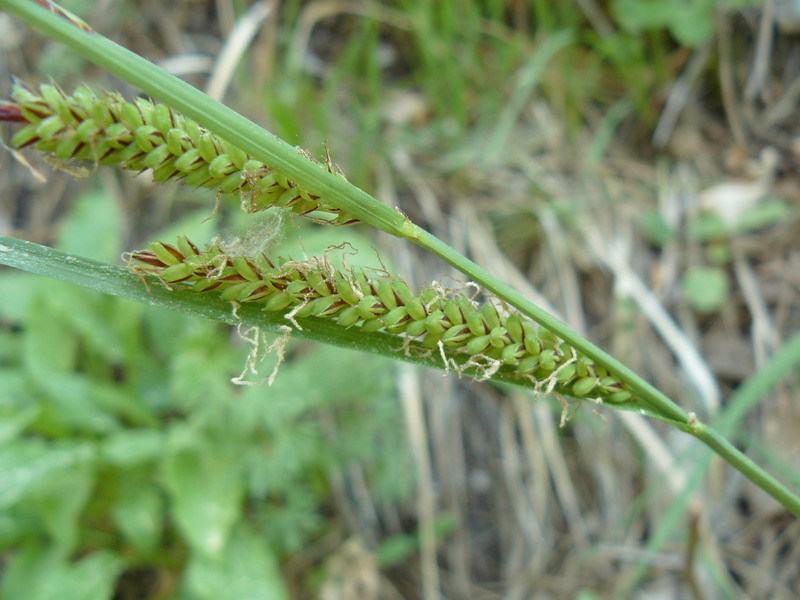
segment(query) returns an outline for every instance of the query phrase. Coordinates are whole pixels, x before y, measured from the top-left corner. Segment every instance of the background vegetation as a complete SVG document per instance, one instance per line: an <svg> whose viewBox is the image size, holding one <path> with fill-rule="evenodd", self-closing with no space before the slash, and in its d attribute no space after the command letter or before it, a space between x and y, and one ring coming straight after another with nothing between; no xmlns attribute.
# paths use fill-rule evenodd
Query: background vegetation
<svg viewBox="0 0 800 600"><path fill-rule="evenodd" d="M0 274L0 587L3 599L478 598L588 598L599 597L792 598L800 594L800 522L690 439L636 417L571 409L562 427L559 402L304 343L294 343L273 387L232 385L251 347L238 331L12 272ZM703 418L719 419L742 447L795 489L800 487L796 381L779 382L770 357L798 330L796 236L798 63L792 46L799 19L787 3L640 0L545 2L440 0L268 2L75 2L64 4L98 30L219 97L284 138L321 156L327 150L349 178L553 310ZM182 232L199 241L240 234L245 221L225 203L212 217L214 194L152 185L145 178L105 170L78 182L29 156L46 183L3 153L0 228L7 233L108 262L118 261L121 253ZM268 218L248 236L294 256L348 240L362 251L351 262L393 264L412 281L452 281L447 266L423 261L405 246L355 229L322 229L287 218ZM7 98L12 74L34 83L52 77L67 90L82 82L137 94L69 52L0 14L0 92ZM253 381L273 368L268 358Z"/></svg>

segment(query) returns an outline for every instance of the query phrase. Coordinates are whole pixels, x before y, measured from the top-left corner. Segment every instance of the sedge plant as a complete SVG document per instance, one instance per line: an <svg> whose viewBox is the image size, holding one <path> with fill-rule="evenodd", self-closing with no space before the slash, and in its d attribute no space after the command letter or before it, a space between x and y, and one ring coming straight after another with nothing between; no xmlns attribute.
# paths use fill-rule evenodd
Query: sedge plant
<svg viewBox="0 0 800 600"><path fill-rule="evenodd" d="M362 222L416 245L449 263L478 286L483 301L431 285L415 292L391 272L371 273L337 266L325 255L302 260L242 254L218 241L202 246L186 238L160 241L128 255L128 270L98 264L19 240L0 238L0 263L140 301L161 304L183 312L345 346L493 381L503 381L658 418L697 438L799 517L800 497L743 454L713 428L686 411L631 370L405 216L349 183L329 162L319 163L208 96L92 30L89 26L49 2L0 0L0 7L145 92L153 99L129 102L114 93L94 93L83 87L70 94L51 84L35 88L18 83L11 99L0 107L0 119L22 123L11 142L18 149L29 147L48 153L54 161L84 160L97 165L116 165L133 171L151 170L156 181L178 180L189 186L213 188L220 194L237 194L246 213L275 208L310 217L328 226Z"/></svg>

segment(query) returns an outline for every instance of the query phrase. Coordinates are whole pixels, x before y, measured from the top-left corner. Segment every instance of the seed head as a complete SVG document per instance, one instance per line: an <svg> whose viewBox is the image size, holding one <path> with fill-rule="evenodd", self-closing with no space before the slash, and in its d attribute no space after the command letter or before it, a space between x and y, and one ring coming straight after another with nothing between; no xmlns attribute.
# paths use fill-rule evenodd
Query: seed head
<svg viewBox="0 0 800 600"><path fill-rule="evenodd" d="M283 311L295 322L310 317L333 319L344 328L356 327L365 332L383 331L408 339L418 339L424 347L439 351L445 361L455 354L471 354L470 365L489 365L493 370L532 380L544 389L570 396L617 403L629 400L631 396L622 383L549 331L536 326L519 315L501 309L491 301L479 306L463 295L446 296L432 287L424 288L415 296L402 280L388 275L372 277L360 270L334 268L326 258L313 257L308 261L272 260L262 253L250 257L226 255L217 241L202 250L183 236L174 244L155 242L147 249L129 254L129 266L134 273L157 276L164 284L187 287L198 292L217 292L224 299L239 302L259 302L269 311Z"/></svg>
<svg viewBox="0 0 800 600"><path fill-rule="evenodd" d="M276 171L167 106L140 98L128 103L117 93L106 92L96 95L86 87L80 87L70 96L54 85L44 84L36 91L16 81L11 100L0 105L0 119L28 123L12 137L12 145L18 149L31 147L50 154L58 161L87 161L96 165L118 165L125 169L140 172L150 170L155 181L177 180L186 185L217 189L220 193L239 194L245 212L257 212L273 207L283 207L295 213L336 225L355 223L356 219L318 196L303 189ZM318 165L322 169L334 169L328 160L328 166Z"/></svg>

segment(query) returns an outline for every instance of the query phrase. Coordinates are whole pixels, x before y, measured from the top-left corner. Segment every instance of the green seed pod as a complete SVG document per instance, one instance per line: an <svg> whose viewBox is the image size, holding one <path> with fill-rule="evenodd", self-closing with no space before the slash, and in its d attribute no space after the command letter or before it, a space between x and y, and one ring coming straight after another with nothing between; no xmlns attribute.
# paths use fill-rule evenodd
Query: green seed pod
<svg viewBox="0 0 800 600"><path fill-rule="evenodd" d="M489 336L491 345L496 348L502 348L508 343L507 332L505 328L500 326L497 326L490 331Z"/></svg>
<svg viewBox="0 0 800 600"><path fill-rule="evenodd" d="M360 318L359 314L355 306L349 306L340 312L337 318L338 324L346 328L352 327L354 325L359 322Z"/></svg>
<svg viewBox="0 0 800 600"><path fill-rule="evenodd" d="M156 147L145 155L142 162L150 169L155 169L161 166L172 157L167 146L164 144Z"/></svg>
<svg viewBox="0 0 800 600"><path fill-rule="evenodd" d="M441 299L433 288L424 288L419 292L419 297L426 309L426 312L429 312L441 309Z"/></svg>
<svg viewBox="0 0 800 600"><path fill-rule="evenodd" d="M189 139L184 130L173 128L166 133L166 142L170 152L177 157L190 148Z"/></svg>
<svg viewBox="0 0 800 600"><path fill-rule="evenodd" d="M401 325L406 322L409 318L406 306L399 306L387 312L381 319L387 328L400 324Z"/></svg>
<svg viewBox="0 0 800 600"><path fill-rule="evenodd" d="M40 93L45 102L56 112L63 113L66 107L65 99L63 94L56 86L49 84L44 84L40 86Z"/></svg>
<svg viewBox="0 0 800 600"><path fill-rule="evenodd" d="M504 326L508 332L509 336L513 342L520 344L523 342L524 332L522 321L519 316L515 314L510 314L505 321Z"/></svg>
<svg viewBox="0 0 800 600"><path fill-rule="evenodd" d="M64 127L64 120L58 115L53 115L40 122L36 128L36 134L39 139L48 139L58 134Z"/></svg>
<svg viewBox="0 0 800 600"><path fill-rule="evenodd" d="M621 382L614 378L609 376L604 376L606 377L599 378L599 382L598 384L604 392L608 394L615 393L623 389L623 386Z"/></svg>
<svg viewBox="0 0 800 600"><path fill-rule="evenodd" d="M306 301L313 292L305 281L301 280L295 280L288 284L284 291L288 294L298 303Z"/></svg>
<svg viewBox="0 0 800 600"><path fill-rule="evenodd" d="M379 330L384 327L382 320L378 318L374 318L361 323L361 330L366 333L371 333Z"/></svg>
<svg viewBox="0 0 800 600"><path fill-rule="evenodd" d="M391 282L392 287L395 293L400 300L400 303L404 305L411 301L414 297L414 296L408 287L405 282L399 279L392 279Z"/></svg>
<svg viewBox="0 0 800 600"><path fill-rule="evenodd" d="M554 371L556 368L558 363L555 353L552 349L547 349L539 354L539 365L542 370L548 373Z"/></svg>
<svg viewBox="0 0 800 600"><path fill-rule="evenodd" d="M313 306L311 313L314 317L325 318L332 317L349 305L337 297L333 296L325 296L315 300Z"/></svg>
<svg viewBox="0 0 800 600"><path fill-rule="evenodd" d="M240 189L245 184L241 172L237 171L227 176L218 184L221 192L226 193L230 193ZM213 173L209 173L213 176Z"/></svg>
<svg viewBox="0 0 800 600"><path fill-rule="evenodd" d="M35 144L39 139L36 131L38 127L35 125L30 125L25 127L16 133L12 138L11 143L14 148L24 148L31 144Z"/></svg>
<svg viewBox="0 0 800 600"><path fill-rule="evenodd" d="M473 334L466 325L456 325L449 328L442 336L441 340L447 347L459 347L467 340L471 338Z"/></svg>
<svg viewBox="0 0 800 600"><path fill-rule="evenodd" d="M603 400L604 402L615 403L622 403L627 401L631 399L631 395L629 391L623 390L609 395L604 397Z"/></svg>
<svg viewBox="0 0 800 600"><path fill-rule="evenodd" d="M576 362L576 370L577 376L581 378L594 377L596 373L594 366L591 360L585 357L580 357Z"/></svg>
<svg viewBox="0 0 800 600"><path fill-rule="evenodd" d="M191 290L198 293L206 292L218 289L221 285L219 281L217 281L206 279L199 279L194 281L192 285Z"/></svg>
<svg viewBox="0 0 800 600"><path fill-rule="evenodd" d="M269 298L265 305L265 310L272 311L282 311L293 303L293 299L291 295L283 291L277 293Z"/></svg>
<svg viewBox="0 0 800 600"><path fill-rule="evenodd" d="M261 281L260 275L256 272L255 267L244 256L236 256L232 258L233 266L236 272L243 276L247 281Z"/></svg>
<svg viewBox="0 0 800 600"><path fill-rule="evenodd" d="M208 187L209 185L213 185L213 180L210 175L206 164L200 163L199 167L184 176L182 180L184 185L195 187Z"/></svg>
<svg viewBox="0 0 800 600"><path fill-rule="evenodd" d="M82 142L88 142L98 135L101 130L100 127L94 119L86 119L78 125L75 131L76 137Z"/></svg>
<svg viewBox="0 0 800 600"><path fill-rule="evenodd" d="M223 140L220 140L222 145L222 149L225 154L229 155L237 169L241 170L245 168L245 164L249 159L248 154L237 147L230 144Z"/></svg>
<svg viewBox="0 0 800 600"><path fill-rule="evenodd" d="M466 315L466 321L469 328L473 335L478 336L483 336L488 332L481 312L476 312L474 311Z"/></svg>
<svg viewBox="0 0 800 600"><path fill-rule="evenodd" d="M196 146L204 161L211 163L219 156L219 151L215 143L215 139L213 135L204 132L199 135L196 142Z"/></svg>
<svg viewBox="0 0 800 600"><path fill-rule="evenodd" d="M442 334L436 333L427 332L421 343L422 343L423 347L430 348L436 348L441 340Z"/></svg>
<svg viewBox="0 0 800 600"><path fill-rule="evenodd" d="M376 290L372 287L371 283L366 276L363 271L356 271L353 273L353 277L363 295L376 295Z"/></svg>
<svg viewBox="0 0 800 600"><path fill-rule="evenodd" d="M412 298L406 305L410 318L415 321L423 321L423 330L424 328L424 320L428 314L420 298Z"/></svg>
<svg viewBox="0 0 800 600"><path fill-rule="evenodd" d="M135 140L135 134L121 123L114 123L104 128L104 136L107 143L116 150L122 149Z"/></svg>
<svg viewBox="0 0 800 600"><path fill-rule="evenodd" d="M398 303L392 283L391 279L382 279L377 286L377 294L382 304L389 310L391 310L398 307Z"/></svg>
<svg viewBox="0 0 800 600"><path fill-rule="evenodd" d="M179 283L196 277L191 266L185 263L180 263L171 266L161 271L160 276L162 280L168 283Z"/></svg>
<svg viewBox="0 0 800 600"><path fill-rule="evenodd" d="M518 343L512 343L502 348L501 358L504 364L511 365L517 364L521 358L525 356L525 350L523 345Z"/></svg>
<svg viewBox="0 0 800 600"><path fill-rule="evenodd" d="M184 117L181 127L182 131L184 131L190 141L192 146L197 147L199 139L204 132L194 120Z"/></svg>
<svg viewBox="0 0 800 600"><path fill-rule="evenodd" d="M264 287L262 282L247 282L245 281L226 286L219 296L224 300L229 301L234 300L243 302L246 301L257 292ZM275 298L281 299L281 295L277 295L269 299L265 306L266 310L282 310L286 306L280 306L279 302L272 303Z"/></svg>
<svg viewBox="0 0 800 600"><path fill-rule="evenodd" d="M568 382L574 378L576 374L576 367L575 363L570 363L558 369L556 373L556 377L559 382L563 384Z"/></svg>
<svg viewBox="0 0 800 600"><path fill-rule="evenodd" d="M169 130L173 128L172 112L168 106L161 104L156 104L151 124L153 125L166 137Z"/></svg>
<svg viewBox="0 0 800 600"><path fill-rule="evenodd" d="M129 103L123 103L121 107L120 114L122 120L129 130L134 130L145 125L143 118L135 104Z"/></svg>
<svg viewBox="0 0 800 600"><path fill-rule="evenodd" d="M360 293L356 291L349 280L345 279L341 279L335 282L335 288L339 296L349 304L354 305L358 304L362 297Z"/></svg>
<svg viewBox="0 0 800 600"><path fill-rule="evenodd" d="M451 325L456 325L463 324L465 321L458 302L452 299L448 299L444 301L442 311Z"/></svg>
<svg viewBox="0 0 800 600"><path fill-rule="evenodd" d="M481 313L488 329L491 330L500 326L500 321L499 316L495 307L491 302L486 302L481 308Z"/></svg>
<svg viewBox="0 0 800 600"><path fill-rule="evenodd" d="M134 139L138 147L144 152L149 152L159 145L163 142L163 137L159 131L154 127L149 125L144 125L136 129ZM88 136L83 135L82 138L86 140ZM93 121L87 121L85 122L93 123ZM93 136L97 132L92 132Z"/></svg>
<svg viewBox="0 0 800 600"><path fill-rule="evenodd" d="M594 377L585 377L576 380L572 385L571 392L575 397L584 397L590 394L597 386L599 382L598 378Z"/></svg>
<svg viewBox="0 0 800 600"><path fill-rule="evenodd" d="M538 337L541 342L545 348L550 349L555 349L560 346L561 340L554 334L548 330L540 327L538 333Z"/></svg>
<svg viewBox="0 0 800 600"><path fill-rule="evenodd" d="M484 335L472 339L467 343L464 349L468 354L475 355L481 353L489 347L490 343L490 336Z"/></svg>
<svg viewBox="0 0 800 600"><path fill-rule="evenodd" d="M239 175L239 181L241 181L240 171L236 167L231 158L226 154L221 154L209 162L209 171L212 176L216 178L223 178L235 172Z"/></svg>
<svg viewBox="0 0 800 600"><path fill-rule="evenodd" d="M539 364L539 355L528 355L520 360L516 366L515 371L520 374L529 374L535 371Z"/></svg>
<svg viewBox="0 0 800 600"><path fill-rule="evenodd" d="M373 295L365 295L356 306L356 308L361 318L366 319L373 319L377 316L384 313L385 309L380 302L378 297Z"/></svg>
<svg viewBox="0 0 800 600"><path fill-rule="evenodd" d="M173 246L169 244L160 242L155 242L151 244L150 249L161 262L168 266L176 265L180 263L184 260L184 255L177 249Z"/></svg>
<svg viewBox="0 0 800 600"><path fill-rule="evenodd" d="M65 160L73 158L79 145L83 144L77 136L66 138L60 141L52 151L53 155L58 159Z"/></svg>
<svg viewBox="0 0 800 600"><path fill-rule="evenodd" d="M406 335L412 338L418 337L418 336L427 331L426 326L425 320L413 320L406 326L405 331Z"/></svg>
<svg viewBox="0 0 800 600"><path fill-rule="evenodd" d="M425 322L426 328L429 333L441 336L447 330L449 323L446 319L442 310L437 310L432 312L426 317Z"/></svg>
<svg viewBox="0 0 800 600"><path fill-rule="evenodd" d="M202 158L199 151L195 148L191 148L177 157L173 163L174 167L179 171L183 173L188 173L202 165Z"/></svg>
<svg viewBox="0 0 800 600"><path fill-rule="evenodd" d="M543 351L544 347L539 340L536 332L532 326L529 323L523 322L523 329L524 335L523 342L526 349L530 354L538 355Z"/></svg>
<svg viewBox="0 0 800 600"><path fill-rule="evenodd" d="M200 254L199 250L196 245L191 242L187 237L183 236L179 236L176 242L176 249L182 256L186 257Z"/></svg>
<svg viewBox="0 0 800 600"><path fill-rule="evenodd" d="M174 160L170 159L152 171L152 177L155 182L165 182L179 174L178 170L174 168L173 161Z"/></svg>

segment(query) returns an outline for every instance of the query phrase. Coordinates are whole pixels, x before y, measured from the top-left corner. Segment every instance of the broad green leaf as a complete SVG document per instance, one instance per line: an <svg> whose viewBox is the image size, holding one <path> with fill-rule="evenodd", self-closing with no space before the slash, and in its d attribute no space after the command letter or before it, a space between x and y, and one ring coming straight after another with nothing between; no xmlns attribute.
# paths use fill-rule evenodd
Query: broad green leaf
<svg viewBox="0 0 800 600"><path fill-rule="evenodd" d="M24 323L28 315L28 308L31 303L31 299L40 287L52 283L27 273L16 271L9 271L0 274L0 297L2 301L0 305L0 316L4 317L14 323Z"/></svg>
<svg viewBox="0 0 800 600"><path fill-rule="evenodd" d="M232 527L240 515L243 490L239 453L233 449L210 439L190 448L175 448L167 458L164 467L164 478L171 501L171 509L182 536L195 552L214 556L223 550Z"/></svg>
<svg viewBox="0 0 800 600"><path fill-rule="evenodd" d="M57 551L32 544L28 544L23 550L16 552L3 574L2 583L2 600L112 600L115 581L122 567L122 560L108 551L98 551L88 555L77 561L69 562L62 559Z"/></svg>
<svg viewBox="0 0 800 600"><path fill-rule="evenodd" d="M70 373L75 365L78 346L77 338L69 330L61 320L55 317L49 310L49 303L44 296L46 290L44 285L42 290L31 298L25 322L26 326L23 347L23 354L26 371L35 378L45 379L56 373Z"/></svg>
<svg viewBox="0 0 800 600"><path fill-rule="evenodd" d="M8 507L21 499L32 486L52 477L54 472L63 469L92 460L94 450L87 444L46 444L39 441L28 441L19 440L0 448L0 504L0 508Z"/></svg>
<svg viewBox="0 0 800 600"><path fill-rule="evenodd" d="M32 390L25 376L17 369L11 368L7 369L0 369L0 409L0 445L13 439L35 420L39 413L40 408L31 402Z"/></svg>
<svg viewBox="0 0 800 600"><path fill-rule="evenodd" d="M241 526L236 528L224 550L216 558L200 555L194 556L190 562L185 577L185 583L189 597L193 600L282 600L288 598L287 588L281 576L276 558L264 541L257 533Z"/></svg>
<svg viewBox="0 0 800 600"><path fill-rule="evenodd" d="M50 425L73 430L100 433L106 433L120 429L121 425L113 415L106 411L101 402L96 401L105 390L89 377L79 373L54 373L49 377L33 379L35 386L47 399L47 418Z"/></svg>
<svg viewBox="0 0 800 600"><path fill-rule="evenodd" d="M58 314L82 340L89 348L110 362L121 364L124 360L123 345L120 335L111 322L116 312L125 310L129 303L113 298L98 295L77 287L59 282L57 286L57 298L52 296L49 304L50 312Z"/></svg>
<svg viewBox="0 0 800 600"><path fill-rule="evenodd" d="M146 555L156 551L161 538L164 504L162 496L157 488L151 484L143 484L139 481L134 480L122 488L120 496L114 504L112 510L112 517L116 526L124 537L126 542L139 552Z"/></svg>
<svg viewBox="0 0 800 600"><path fill-rule="evenodd" d="M54 547L66 555L73 550L78 539L79 525L78 519L85 506L94 484L94 466L86 463L76 463L67 468L51 473L33 488L26 504L36 512L49 537L54 543Z"/></svg>
<svg viewBox="0 0 800 600"><path fill-rule="evenodd" d="M165 445L165 437L163 432L153 429L130 429L117 432L105 439L99 449L99 457L106 463L121 468L129 468L141 465L159 459L162 455Z"/></svg>

